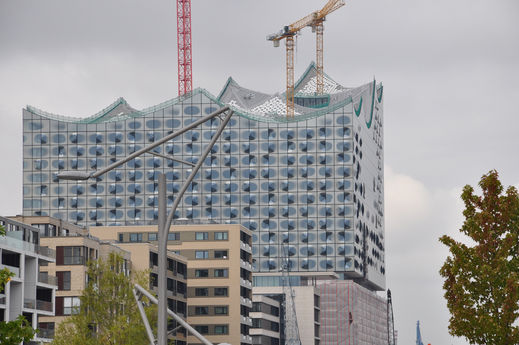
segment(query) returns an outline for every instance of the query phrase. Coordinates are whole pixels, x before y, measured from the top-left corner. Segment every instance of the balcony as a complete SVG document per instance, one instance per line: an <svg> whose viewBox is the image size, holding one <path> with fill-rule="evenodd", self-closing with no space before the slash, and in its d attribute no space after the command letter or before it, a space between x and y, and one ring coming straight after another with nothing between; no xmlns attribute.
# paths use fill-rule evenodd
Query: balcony
<svg viewBox="0 0 519 345"><path fill-rule="evenodd" d="M248 280L246 280L242 278L240 278L240 282L241 286L248 287L248 288L252 288L252 283Z"/></svg>
<svg viewBox="0 0 519 345"><path fill-rule="evenodd" d="M9 248L13 250L17 249L20 251L26 251L36 253L40 255L55 259L56 254L54 250L47 247L41 246L31 243L22 240L23 233L19 231L7 231L5 236L0 237L0 244L4 244Z"/></svg>
<svg viewBox="0 0 519 345"><path fill-rule="evenodd" d="M53 306L52 302L39 300L35 299L24 299L24 308L31 309L36 309L38 310L52 312L53 310Z"/></svg>
<svg viewBox="0 0 519 345"><path fill-rule="evenodd" d="M241 323L244 324L249 325L247 326L252 326L252 318L243 316L244 315L239 316L241 317Z"/></svg>
<svg viewBox="0 0 519 345"><path fill-rule="evenodd" d="M39 272L38 277L38 282L57 286L57 277L48 275L49 274L44 274L43 272Z"/></svg>
<svg viewBox="0 0 519 345"><path fill-rule="evenodd" d="M250 253L252 253L252 249L250 245L244 242L240 242L240 248Z"/></svg>
<svg viewBox="0 0 519 345"><path fill-rule="evenodd" d="M248 335L241 334L241 342L244 343L251 343L252 345L252 337Z"/></svg>
<svg viewBox="0 0 519 345"><path fill-rule="evenodd" d="M245 298L240 296L240 300L241 304L242 304L251 308L252 308L252 302L249 298Z"/></svg>
<svg viewBox="0 0 519 345"><path fill-rule="evenodd" d="M6 268L10 271L15 274L15 277L20 277L20 268L18 267L13 266L5 265L0 264L0 270Z"/></svg>
<svg viewBox="0 0 519 345"><path fill-rule="evenodd" d="M240 267L246 269L250 271L252 271L252 265L250 263L243 261L245 260L240 259Z"/></svg>

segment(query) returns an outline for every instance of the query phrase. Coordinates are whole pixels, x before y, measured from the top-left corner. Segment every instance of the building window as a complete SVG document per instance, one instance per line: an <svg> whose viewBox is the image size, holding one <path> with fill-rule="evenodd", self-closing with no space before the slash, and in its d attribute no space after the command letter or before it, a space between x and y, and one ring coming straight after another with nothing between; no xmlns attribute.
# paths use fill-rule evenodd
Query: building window
<svg viewBox="0 0 519 345"><path fill-rule="evenodd" d="M214 277L228 277L228 269L215 269L214 272Z"/></svg>
<svg viewBox="0 0 519 345"><path fill-rule="evenodd" d="M142 233L130 233L130 242L142 242Z"/></svg>
<svg viewBox="0 0 519 345"><path fill-rule="evenodd" d="M228 251L226 250L216 250L214 253L214 258L217 259L227 259L228 255Z"/></svg>
<svg viewBox="0 0 519 345"><path fill-rule="evenodd" d="M214 289L214 295L217 296L228 296L228 288L226 287L217 287L215 288Z"/></svg>
<svg viewBox="0 0 519 345"><path fill-rule="evenodd" d="M118 240L121 244L123 241L123 235L124 234L120 233L118 235L119 240Z"/></svg>
<svg viewBox="0 0 519 345"><path fill-rule="evenodd" d="M227 315L228 313L228 307L226 306L215 306L214 309L214 314L217 315Z"/></svg>
<svg viewBox="0 0 519 345"><path fill-rule="evenodd" d="M80 298L78 297L64 297L63 300L63 315L71 315L78 314L79 312L80 302Z"/></svg>
<svg viewBox="0 0 519 345"><path fill-rule="evenodd" d="M208 270L206 269L198 269L196 270L195 271L195 277L197 278L208 277Z"/></svg>
<svg viewBox="0 0 519 345"><path fill-rule="evenodd" d="M195 296L200 297L210 296L209 295L209 293L208 288L195 288Z"/></svg>
<svg viewBox="0 0 519 345"><path fill-rule="evenodd" d="M195 237L196 240L208 240L208 232L196 232Z"/></svg>
<svg viewBox="0 0 519 345"><path fill-rule="evenodd" d="M217 334L228 334L228 326L226 325L215 325L214 328L214 333Z"/></svg>
<svg viewBox="0 0 519 345"><path fill-rule="evenodd" d="M201 251L196 250L198 251L195 251L195 258L198 259L208 259L208 251L204 250L199 250Z"/></svg>
<svg viewBox="0 0 519 345"><path fill-rule="evenodd" d="M209 308L206 306L198 306L196 307L195 308L195 315L208 315L209 313Z"/></svg>
<svg viewBox="0 0 519 345"><path fill-rule="evenodd" d="M71 290L71 272L69 271L64 271L60 272L56 272L56 274L58 281L58 290L62 290L67 291Z"/></svg>
<svg viewBox="0 0 519 345"><path fill-rule="evenodd" d="M155 233L149 233L148 236L148 241L157 241L157 235L159 234Z"/></svg>
<svg viewBox="0 0 519 345"><path fill-rule="evenodd" d="M85 259L82 252L82 247L77 246L75 247L63 247L63 264L66 265L80 265L85 264Z"/></svg>
<svg viewBox="0 0 519 345"><path fill-rule="evenodd" d="M176 241L180 240L180 234L178 233L168 233L168 241Z"/></svg>
<svg viewBox="0 0 519 345"><path fill-rule="evenodd" d="M208 326L206 325L195 325L194 327L196 331L200 333L201 334L207 334L209 333Z"/></svg>
<svg viewBox="0 0 519 345"><path fill-rule="evenodd" d="M215 232L214 235L214 239L217 240L228 240L228 232Z"/></svg>

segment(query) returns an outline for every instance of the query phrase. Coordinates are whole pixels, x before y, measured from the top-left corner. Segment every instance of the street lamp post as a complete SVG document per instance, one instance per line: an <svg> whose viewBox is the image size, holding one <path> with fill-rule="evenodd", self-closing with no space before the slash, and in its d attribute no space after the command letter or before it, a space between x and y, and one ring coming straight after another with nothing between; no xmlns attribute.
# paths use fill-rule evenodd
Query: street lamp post
<svg viewBox="0 0 519 345"><path fill-rule="evenodd" d="M96 172L66 171L57 174L57 178L63 180L72 180L79 181L98 177L143 154L147 153L154 148L174 138L227 111L229 112L220 124L217 131L214 135L196 164L188 163L172 157L159 155L164 158L182 162L193 166L192 170L189 176L182 186L175 199L169 214L167 214L166 191L166 183L164 174L158 173L158 288L158 313L157 336L157 345L167 345L167 245L168 235L174 216L176 210L184 194L224 129L229 121L233 113L229 107L224 107L209 115L192 123L178 131L166 136L160 140L129 155L123 159L112 164ZM150 339L150 343L154 343L154 339Z"/></svg>

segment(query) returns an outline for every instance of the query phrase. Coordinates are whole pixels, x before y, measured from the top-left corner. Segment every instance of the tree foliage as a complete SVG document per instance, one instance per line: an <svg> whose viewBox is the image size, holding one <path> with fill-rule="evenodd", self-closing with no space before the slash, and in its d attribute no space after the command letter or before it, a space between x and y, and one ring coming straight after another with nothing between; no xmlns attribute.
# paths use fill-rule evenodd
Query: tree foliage
<svg viewBox="0 0 519 345"><path fill-rule="evenodd" d="M465 220L460 232L472 239L470 246L445 235L439 240L448 247L451 255L447 259L439 272L445 280L443 286L450 314L449 331L452 335L465 337L471 344L485 344L504 345L519 344L519 328L515 322L519 315L519 246L518 242L519 230L519 198L517 190L510 186L505 192L496 171L491 171L478 182L482 192L481 196L475 194L473 187L466 185L461 196L465 206L464 214Z"/></svg>
<svg viewBox="0 0 519 345"><path fill-rule="evenodd" d="M123 259L118 255L111 253L107 260L89 261L87 273L89 280L86 288L80 298L80 307L76 314L71 316L59 325L52 344L59 345L71 345L140 344L145 344L149 342L132 292L134 280L142 286L148 286L148 280L145 273L135 274L133 278L124 273L123 265ZM153 320L154 307L147 307L148 320Z"/></svg>
<svg viewBox="0 0 519 345"><path fill-rule="evenodd" d="M7 322L0 322L0 344L7 345L17 345L22 342L29 342L33 338L36 333L27 320L21 314L17 319ZM7 268L0 270L0 294L4 291L6 285L15 274ZM0 236L5 236L5 231L4 227L0 225Z"/></svg>

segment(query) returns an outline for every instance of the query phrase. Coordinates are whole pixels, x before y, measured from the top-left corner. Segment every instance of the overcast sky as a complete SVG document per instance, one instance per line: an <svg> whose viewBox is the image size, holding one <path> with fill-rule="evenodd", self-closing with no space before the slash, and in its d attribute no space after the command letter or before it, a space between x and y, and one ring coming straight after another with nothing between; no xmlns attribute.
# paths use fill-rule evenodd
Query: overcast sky
<svg viewBox="0 0 519 345"><path fill-rule="evenodd" d="M447 330L448 316L438 271L448 252L436 240L443 234L456 235L463 220L459 194L464 184L475 185L484 173L497 168L505 185L519 185L519 115L517 104L519 89L519 0L350 0L347 5L331 15L325 24L325 72L344 86L358 86L375 78L384 84L386 231L387 286L393 291L395 319L401 345L415 342L416 319L421 321L424 344L467 344L464 340L450 337ZM0 215L21 214L22 178L22 108L28 104L55 113L82 117L92 115L122 95L137 110L177 96L176 6L173 0L18 1L0 0L0 144L3 161L0 171ZM245 87L271 93L283 90L285 83L284 48L273 48L265 36L323 6L326 0L192 0L193 64L194 85L217 95L229 75ZM315 39L308 28L297 40L296 78L315 57Z"/></svg>

